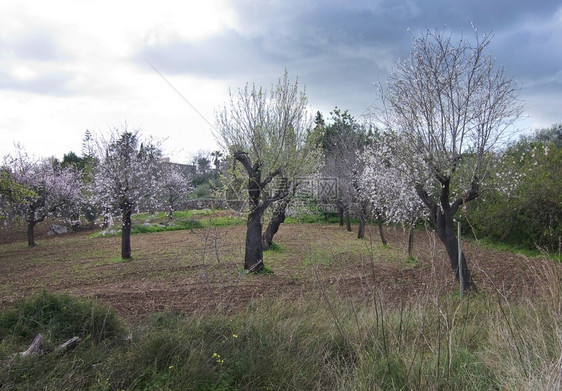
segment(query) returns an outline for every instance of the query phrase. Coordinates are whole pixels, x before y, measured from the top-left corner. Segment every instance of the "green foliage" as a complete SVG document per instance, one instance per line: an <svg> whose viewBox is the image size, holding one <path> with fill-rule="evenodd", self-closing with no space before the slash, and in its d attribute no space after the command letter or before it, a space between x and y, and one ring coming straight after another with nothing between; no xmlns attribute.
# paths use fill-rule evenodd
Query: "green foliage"
<svg viewBox="0 0 562 391"><path fill-rule="evenodd" d="M23 185L15 181L11 174L9 170L3 167L0 167L0 201L3 198L11 202L18 202L22 199L28 197L33 197L37 195L31 190L27 188Z"/></svg>
<svg viewBox="0 0 562 391"><path fill-rule="evenodd" d="M483 192L482 197L471 205L465 218L470 224L464 224L466 230L473 228L478 238L483 237L529 249L537 249L553 253L558 253L562 234L562 173L562 148L557 148L554 141L546 144L537 139L526 138L511 147L501 156L503 168L497 174L498 178L491 186L490 190ZM549 132L539 132L539 136Z"/></svg>
<svg viewBox="0 0 562 391"><path fill-rule="evenodd" d="M64 154L63 159L60 166L65 167L72 166L78 170L83 171L90 162L91 158L87 156L83 157L79 157L77 154L72 151L68 152L70 153Z"/></svg>
<svg viewBox="0 0 562 391"><path fill-rule="evenodd" d="M198 199L199 198L209 198L211 195L211 186L210 182L206 181L201 183L197 185L196 186L195 190L190 194L190 198Z"/></svg>
<svg viewBox="0 0 562 391"><path fill-rule="evenodd" d="M406 264L410 266L414 266L418 263L418 259L414 256L408 256L406 259Z"/></svg>
<svg viewBox="0 0 562 391"><path fill-rule="evenodd" d="M194 219L190 219L188 220L177 220L170 224L140 225L133 225L131 231L132 234L145 233L150 233L181 230L196 229L203 228L204 226L201 221Z"/></svg>

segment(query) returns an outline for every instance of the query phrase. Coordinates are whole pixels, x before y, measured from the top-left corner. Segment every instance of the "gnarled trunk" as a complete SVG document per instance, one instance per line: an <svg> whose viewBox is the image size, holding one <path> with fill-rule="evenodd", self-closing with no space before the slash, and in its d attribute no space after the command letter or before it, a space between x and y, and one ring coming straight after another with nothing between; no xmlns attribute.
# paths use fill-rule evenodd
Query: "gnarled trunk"
<svg viewBox="0 0 562 391"><path fill-rule="evenodd" d="M248 189L250 211L248 217L247 226L244 269L256 273L260 271L264 267L263 258L262 235L262 218L265 210L269 204L260 200L262 193L263 185L261 175L261 170L258 164L251 166L245 154L235 157L242 162L247 171L249 177L247 191Z"/></svg>
<svg viewBox="0 0 562 391"><path fill-rule="evenodd" d="M458 260L459 256L458 251L458 239L455 234L454 223L451 215L450 224L445 223L446 218L443 218L436 226L436 231L438 236L444 245L450 261L451 266L455 274L456 279L459 280L459 267ZM470 271L468 268L464 252L461 252L461 266L463 278L463 289L466 291L475 291L476 287L472 279Z"/></svg>
<svg viewBox="0 0 562 391"><path fill-rule="evenodd" d="M171 220L173 219L174 205L174 200L172 195L170 195L169 198L168 202L169 210L168 219Z"/></svg>
<svg viewBox="0 0 562 391"><path fill-rule="evenodd" d="M46 212L42 213L38 212L38 207L39 209L42 205L40 201L39 203L31 204L27 212L26 223L27 221L27 230L28 246L32 247L36 245L34 238L34 228L37 223L43 222L48 215L56 210L59 205L54 206Z"/></svg>
<svg viewBox="0 0 562 391"><path fill-rule="evenodd" d="M364 219L361 217L360 216L358 230L358 234L357 238L360 239L364 238L365 234L365 219Z"/></svg>
<svg viewBox="0 0 562 391"><path fill-rule="evenodd" d="M249 214L247 224L245 255L244 269L255 273L260 271L264 267L263 258L262 235L262 224L261 219L264 211L260 208L258 208Z"/></svg>
<svg viewBox="0 0 562 391"><path fill-rule="evenodd" d="M337 203L338 214L339 220L339 226L342 227L344 226L344 209L343 204L341 200L338 200Z"/></svg>
<svg viewBox="0 0 562 391"><path fill-rule="evenodd" d="M286 200L278 201L278 205L274 208L273 215L262 237L262 243L264 251L269 250L273 242L273 237L278 231L280 226L285 220L286 215L285 214L288 203Z"/></svg>
<svg viewBox="0 0 562 391"><path fill-rule="evenodd" d="M351 218L349 208L346 207L345 209L345 213L346 229L348 232L352 232L351 222Z"/></svg>
<svg viewBox="0 0 562 391"><path fill-rule="evenodd" d="M438 236L444 245L450 261L450 264L455 274L456 279L459 280L459 266L462 271L463 277L463 288L465 292L477 290L468 268L464 252L461 252L461 265L459 265L458 242L455 232L455 227L453 218L459 207L463 204L476 198L478 194L478 186L476 181L472 182L470 190L466 193L464 197L456 199L452 204L449 200L450 193L449 190L450 182L450 178L441 178L440 180L442 185L439 197L439 204L435 203L430 197L426 191L421 187L416 188L417 193L430 211L430 216L433 222Z"/></svg>
<svg viewBox="0 0 562 391"><path fill-rule="evenodd" d="M34 240L34 228L37 223L42 221L46 218L46 214L43 216L37 216L37 204L31 204L27 211L27 216L26 220L27 224L27 232L28 246L31 247L35 246L36 244Z"/></svg>
<svg viewBox="0 0 562 391"><path fill-rule="evenodd" d="M414 234L415 222L410 225L408 239L408 247L407 251L408 253L408 257L411 258L413 257L414 235Z"/></svg>

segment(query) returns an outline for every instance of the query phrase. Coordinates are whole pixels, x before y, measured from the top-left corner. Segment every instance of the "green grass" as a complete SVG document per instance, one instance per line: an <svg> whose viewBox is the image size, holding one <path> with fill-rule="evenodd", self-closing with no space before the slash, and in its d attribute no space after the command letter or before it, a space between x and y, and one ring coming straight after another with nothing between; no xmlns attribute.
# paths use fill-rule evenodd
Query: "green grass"
<svg viewBox="0 0 562 391"><path fill-rule="evenodd" d="M191 230L214 227L220 227L241 225L245 225L246 221L244 217L236 216L226 216L216 215L217 211L209 210L191 210L187 211L178 211L174 212L173 219L169 219L167 213L163 212L159 212L154 214L146 213L137 214L132 216L132 221L131 234L139 234L185 230ZM119 225L116 225L108 231L103 231L93 234L92 237L107 236L119 236L121 233Z"/></svg>
<svg viewBox="0 0 562 391"><path fill-rule="evenodd" d="M277 242L272 242L270 248L266 251L269 251L273 253L282 253L283 251L283 249L280 244L276 243Z"/></svg>
<svg viewBox="0 0 562 391"><path fill-rule="evenodd" d="M418 259L414 256L407 256L405 260L406 264L409 266L414 266L418 263Z"/></svg>
<svg viewBox="0 0 562 391"><path fill-rule="evenodd" d="M339 218L337 214L331 213L328 214L328 221L325 220L324 214L319 213L317 214L301 214L297 216L288 216L285 221L287 223L303 223L334 224L339 224ZM358 219L351 219L351 222L354 224L358 223Z"/></svg>
<svg viewBox="0 0 562 391"><path fill-rule="evenodd" d="M75 336L97 342L123 334L125 329L113 310L105 308L87 300L78 300L68 295L54 295L44 291L40 295L21 301L12 309L0 314L0 333L4 336L8 335L19 341L26 341L32 339L38 332L50 337L53 342L63 342Z"/></svg>
<svg viewBox="0 0 562 391"><path fill-rule="evenodd" d="M547 253L543 252L538 249L532 250L523 246L519 246L495 241L487 238L483 238L479 240L475 240L471 237L463 237L463 240L468 240L472 242L476 242L488 248L494 249L502 251L507 251L519 253L528 257L546 256L552 259L562 262L562 254L555 254Z"/></svg>

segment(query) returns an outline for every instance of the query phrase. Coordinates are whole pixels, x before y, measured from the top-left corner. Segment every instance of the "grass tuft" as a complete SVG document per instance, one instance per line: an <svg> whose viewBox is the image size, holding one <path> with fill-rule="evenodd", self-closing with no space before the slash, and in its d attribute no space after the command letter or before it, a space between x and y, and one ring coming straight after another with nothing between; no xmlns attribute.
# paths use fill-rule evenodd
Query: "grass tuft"
<svg viewBox="0 0 562 391"><path fill-rule="evenodd" d="M40 295L21 301L12 309L0 314L0 334L5 335L10 335L24 341L30 340L38 333L48 336L55 342L63 342L75 336L90 340L97 343L107 338L111 338L124 333L124 326L112 309L101 306L88 300L76 299L66 294L53 294L44 291Z"/></svg>
<svg viewBox="0 0 562 391"><path fill-rule="evenodd" d="M272 242L270 248L269 247L268 251L279 253L283 252L283 250L281 246L277 243L276 242Z"/></svg>

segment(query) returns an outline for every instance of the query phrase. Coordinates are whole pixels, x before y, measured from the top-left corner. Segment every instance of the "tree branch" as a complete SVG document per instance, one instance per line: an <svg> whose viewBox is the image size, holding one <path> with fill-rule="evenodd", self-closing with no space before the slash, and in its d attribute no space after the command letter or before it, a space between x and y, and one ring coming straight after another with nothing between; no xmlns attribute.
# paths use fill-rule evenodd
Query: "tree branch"
<svg viewBox="0 0 562 391"><path fill-rule="evenodd" d="M433 211L436 206L437 206L430 197L426 190L424 189L422 185L418 184L417 186L416 184L416 192L426 207Z"/></svg>
<svg viewBox="0 0 562 391"><path fill-rule="evenodd" d="M471 187L466 193L463 197L459 197L459 198L455 200L451 206L451 211L453 215L458 211L458 209L461 205L473 200L477 198L479 193L479 184L478 182L475 178L471 183Z"/></svg>
<svg viewBox="0 0 562 391"><path fill-rule="evenodd" d="M269 174L269 176L261 183L263 189L268 184L277 176L281 173L281 168L277 168L276 170Z"/></svg>
<svg viewBox="0 0 562 391"><path fill-rule="evenodd" d="M233 153L233 157L241 163L244 167L249 176L252 177L255 171L254 166L253 168L249 157L247 153L245 152L238 151Z"/></svg>

